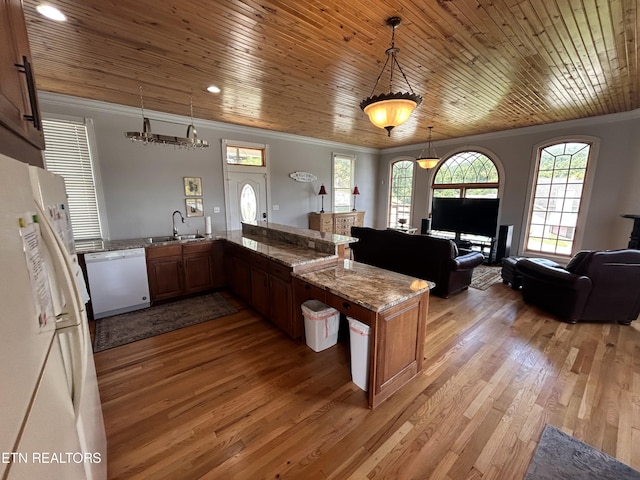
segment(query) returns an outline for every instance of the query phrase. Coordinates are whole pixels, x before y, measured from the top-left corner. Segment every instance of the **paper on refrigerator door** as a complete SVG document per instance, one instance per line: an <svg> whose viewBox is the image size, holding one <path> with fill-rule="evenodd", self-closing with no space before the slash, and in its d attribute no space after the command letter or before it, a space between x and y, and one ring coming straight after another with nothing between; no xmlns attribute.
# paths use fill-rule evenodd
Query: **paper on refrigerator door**
<svg viewBox="0 0 640 480"><path fill-rule="evenodd" d="M40 327L44 327L50 321L55 320L52 294L49 282L49 277L42 252L42 246L39 226L35 223L27 223L26 219L31 217L29 215L19 218L20 230L30 279Z"/></svg>

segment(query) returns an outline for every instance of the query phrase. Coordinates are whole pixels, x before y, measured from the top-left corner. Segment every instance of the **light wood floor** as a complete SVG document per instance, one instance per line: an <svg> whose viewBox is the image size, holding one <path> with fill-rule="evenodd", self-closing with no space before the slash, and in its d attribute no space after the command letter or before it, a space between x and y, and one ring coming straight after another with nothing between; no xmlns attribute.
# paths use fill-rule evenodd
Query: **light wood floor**
<svg viewBox="0 0 640 480"><path fill-rule="evenodd" d="M523 303L520 294L499 283L484 291L471 289L446 300L432 296L426 340L426 368L418 377L374 411L368 410L365 394L350 381L347 342L316 354L303 344L294 343L229 294L225 294L241 310L236 314L100 353L95 355L108 439L108 466L111 479L328 479L523 479L544 424L549 423L640 470L640 331L612 324L564 324Z"/></svg>

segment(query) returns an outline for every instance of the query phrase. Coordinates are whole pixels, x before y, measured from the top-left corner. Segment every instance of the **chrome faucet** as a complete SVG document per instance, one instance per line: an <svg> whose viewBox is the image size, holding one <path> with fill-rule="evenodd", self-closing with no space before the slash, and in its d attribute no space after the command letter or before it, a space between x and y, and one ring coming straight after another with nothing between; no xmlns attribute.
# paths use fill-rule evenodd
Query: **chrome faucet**
<svg viewBox="0 0 640 480"><path fill-rule="evenodd" d="M185 223L185 220L183 216L179 210L177 210L172 213L172 214L173 236L176 237L178 236L178 230L175 224L175 215L176 213L180 216L182 223Z"/></svg>

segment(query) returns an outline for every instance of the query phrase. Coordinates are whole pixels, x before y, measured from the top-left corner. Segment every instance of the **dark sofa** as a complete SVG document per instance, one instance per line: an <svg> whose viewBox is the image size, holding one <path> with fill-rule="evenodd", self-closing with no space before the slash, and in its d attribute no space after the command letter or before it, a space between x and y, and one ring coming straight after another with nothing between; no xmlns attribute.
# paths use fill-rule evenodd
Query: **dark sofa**
<svg viewBox="0 0 640 480"><path fill-rule="evenodd" d="M360 240L350 245L354 260L388 270L418 278L433 281L436 285L431 293L446 298L451 294L470 286L473 269L484 262L484 256L478 252L473 252L459 257L456 244L450 240L424 235L411 235L393 230L378 230L366 227L351 227L351 236Z"/></svg>
<svg viewBox="0 0 640 480"><path fill-rule="evenodd" d="M627 325L636 318L640 312L640 250L625 249L608 251L583 251L575 255L566 267L544 265L527 259L520 260L516 265L523 277L522 291L524 300L550 312L566 322L573 323L585 321L609 321Z"/></svg>

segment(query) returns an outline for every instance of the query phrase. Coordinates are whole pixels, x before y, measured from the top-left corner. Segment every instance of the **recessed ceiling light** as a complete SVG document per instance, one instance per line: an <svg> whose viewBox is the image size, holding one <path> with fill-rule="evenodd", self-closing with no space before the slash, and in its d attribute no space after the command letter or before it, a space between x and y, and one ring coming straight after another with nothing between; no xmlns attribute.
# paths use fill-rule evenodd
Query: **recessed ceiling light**
<svg viewBox="0 0 640 480"><path fill-rule="evenodd" d="M60 10L53 6L48 4L41 4L36 7L37 11L42 15L50 19L57 21L66 21L66 17Z"/></svg>
<svg viewBox="0 0 640 480"><path fill-rule="evenodd" d="M207 91L211 93L218 93L221 91L220 88L214 85L210 85L212 86L207 87Z"/></svg>

